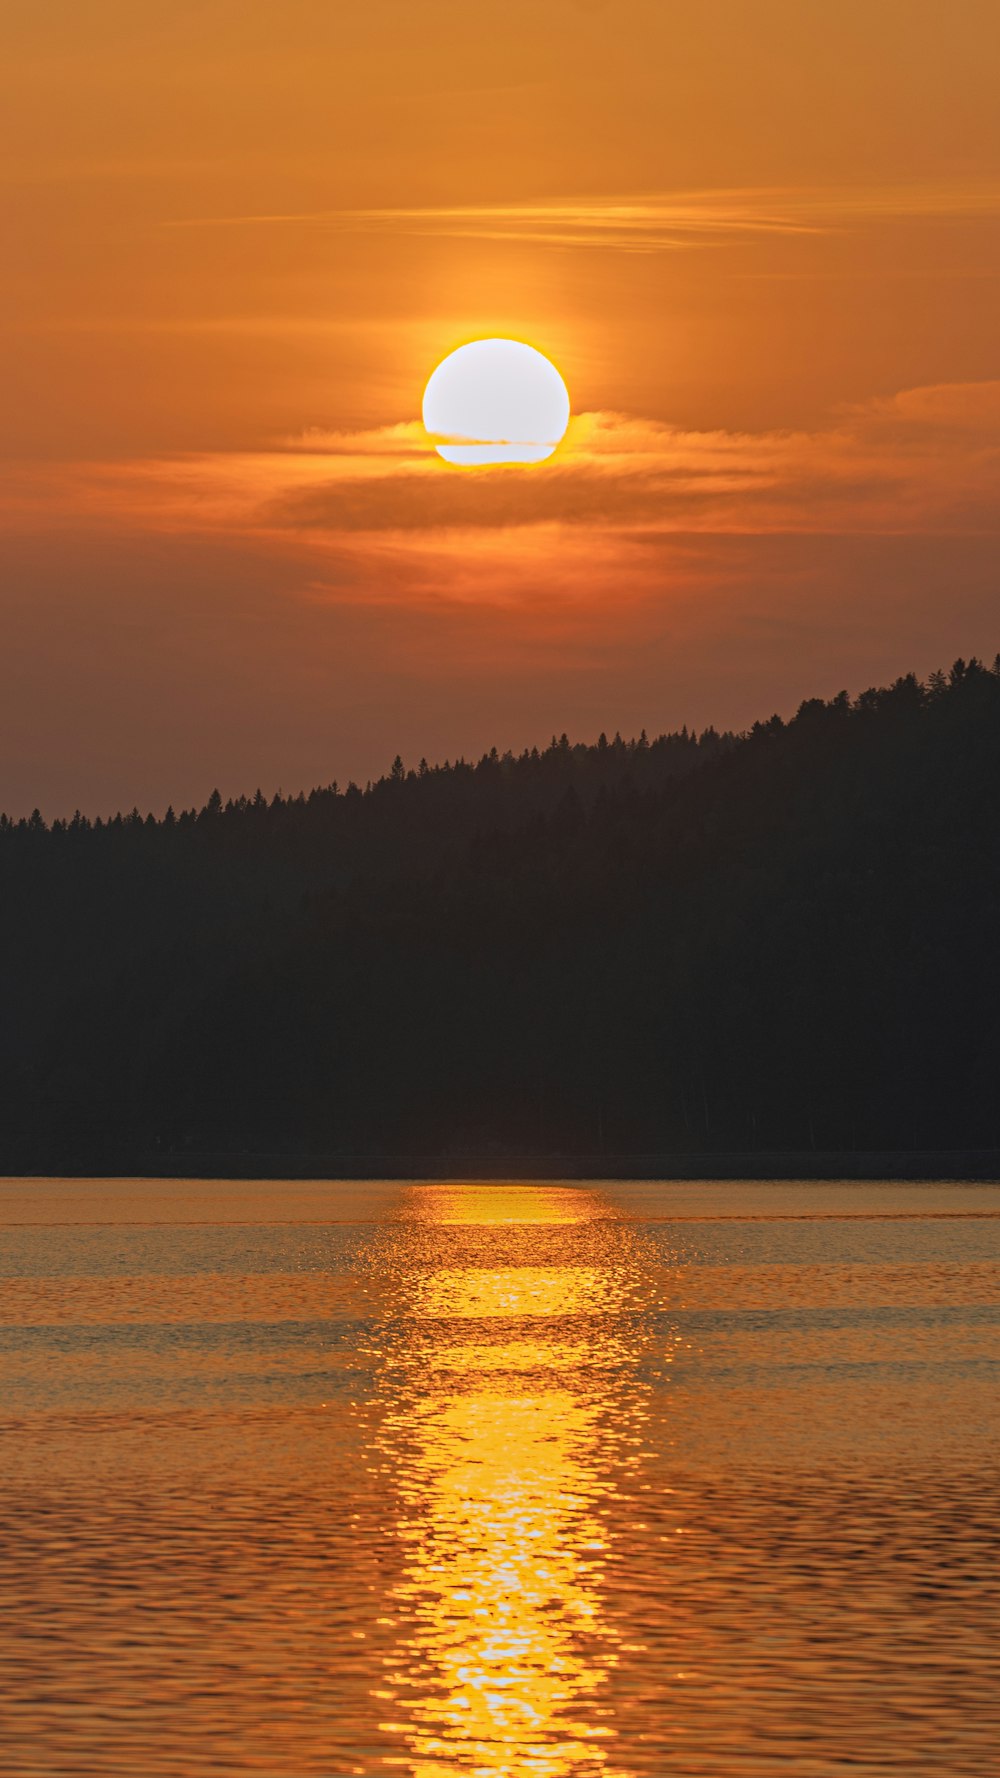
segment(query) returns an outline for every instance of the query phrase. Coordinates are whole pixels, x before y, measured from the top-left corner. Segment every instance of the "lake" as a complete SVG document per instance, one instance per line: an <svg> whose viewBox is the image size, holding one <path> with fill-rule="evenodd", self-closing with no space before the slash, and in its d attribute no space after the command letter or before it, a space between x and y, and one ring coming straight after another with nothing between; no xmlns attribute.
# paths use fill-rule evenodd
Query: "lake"
<svg viewBox="0 0 1000 1778"><path fill-rule="evenodd" d="M205 1778L218 1773L284 1778L393 1773L422 1778L753 1778L996 1773L1000 1764L1000 1339L1000 1187L956 1184L523 1184L0 1180L0 1768L12 1778Z"/></svg>

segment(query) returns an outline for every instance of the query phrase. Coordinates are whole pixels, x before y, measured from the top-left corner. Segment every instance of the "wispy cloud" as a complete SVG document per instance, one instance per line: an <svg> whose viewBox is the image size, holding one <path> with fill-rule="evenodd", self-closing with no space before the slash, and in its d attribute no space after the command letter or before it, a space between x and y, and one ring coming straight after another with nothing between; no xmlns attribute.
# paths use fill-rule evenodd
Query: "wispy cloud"
<svg viewBox="0 0 1000 1778"><path fill-rule="evenodd" d="M493 240L645 253L705 247L742 238L819 234L872 220L1000 217L1000 181L963 181L865 188L753 188L503 205L424 206L267 212L171 219L165 226L175 228L315 227L346 232L403 232L426 237Z"/></svg>

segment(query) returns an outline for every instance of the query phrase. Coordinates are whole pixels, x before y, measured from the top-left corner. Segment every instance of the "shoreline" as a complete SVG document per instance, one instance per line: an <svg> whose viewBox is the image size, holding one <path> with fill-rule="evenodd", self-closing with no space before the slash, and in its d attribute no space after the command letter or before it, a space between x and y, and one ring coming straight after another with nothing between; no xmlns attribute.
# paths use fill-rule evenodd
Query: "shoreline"
<svg viewBox="0 0 1000 1778"><path fill-rule="evenodd" d="M76 1162L53 1154L48 1165L7 1163L0 1172L0 1178L169 1178L275 1180L537 1180L541 1181L654 1180L672 1181L777 1180L809 1182L840 1180L877 1181L910 1180L1000 1182L1000 1149L836 1151L693 1151L684 1153L576 1155L561 1153L548 1154L360 1155L189 1152L162 1154L90 1155Z"/></svg>

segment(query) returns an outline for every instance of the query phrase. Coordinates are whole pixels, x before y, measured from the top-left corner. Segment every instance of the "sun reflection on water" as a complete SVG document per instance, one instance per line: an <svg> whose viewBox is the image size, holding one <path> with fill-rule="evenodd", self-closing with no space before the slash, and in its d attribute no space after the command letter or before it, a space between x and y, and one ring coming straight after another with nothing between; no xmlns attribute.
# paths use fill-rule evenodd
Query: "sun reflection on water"
<svg viewBox="0 0 1000 1778"><path fill-rule="evenodd" d="M633 1241L592 1192L554 1188L447 1186L414 1189L393 1235L400 1302L384 1355L390 1402L380 1441L393 1474L401 1568L392 1602L400 1633L382 1691L386 1730L400 1736L413 1778L439 1778L462 1771L486 1778L628 1777L614 1759L610 1707L601 1698L618 1657L619 1634L603 1610L610 1507L622 1469L638 1462L640 1406L622 1382L633 1371L643 1332L635 1307L638 1267Z"/></svg>
<svg viewBox="0 0 1000 1778"><path fill-rule="evenodd" d="M409 1188L399 1218L429 1225L466 1227L582 1225L613 1214L610 1208L592 1191L574 1186L532 1184L506 1182L460 1184L450 1183L419 1185Z"/></svg>

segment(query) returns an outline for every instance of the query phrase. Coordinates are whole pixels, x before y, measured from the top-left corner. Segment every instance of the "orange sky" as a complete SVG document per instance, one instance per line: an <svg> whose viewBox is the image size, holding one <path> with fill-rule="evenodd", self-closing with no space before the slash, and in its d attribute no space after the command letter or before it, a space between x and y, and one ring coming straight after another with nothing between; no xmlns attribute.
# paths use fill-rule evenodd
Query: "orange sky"
<svg viewBox="0 0 1000 1778"><path fill-rule="evenodd" d="M0 194L6 251L0 305L4 695L0 708L0 806L13 813L153 805L378 774L399 749L408 762L571 735L747 721L800 699L1000 647L1000 11L993 0L482 0L246 1L7 0L0 78ZM448 349L482 333L526 338L556 359L577 415L557 457L540 468L462 473L429 454L418 420L425 377Z"/></svg>

